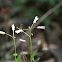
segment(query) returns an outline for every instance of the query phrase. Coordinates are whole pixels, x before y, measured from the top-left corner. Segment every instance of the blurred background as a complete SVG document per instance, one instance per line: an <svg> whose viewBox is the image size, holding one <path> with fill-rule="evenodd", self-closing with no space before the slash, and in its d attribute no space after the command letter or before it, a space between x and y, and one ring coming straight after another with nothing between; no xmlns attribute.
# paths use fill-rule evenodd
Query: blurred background
<svg viewBox="0 0 62 62"><path fill-rule="evenodd" d="M37 28L32 29L33 36L32 37L33 48L33 52L38 49L38 52L36 54L34 59L37 60L35 59L40 58L38 62L62 62L62 0L0 0L0 31L5 31L5 32L10 34L12 35L11 25L14 24L16 25L14 26L25 29L29 27L27 26L31 26L33 21L35 17L36 16L40 17L39 18L38 22L34 25L34 27L39 26L44 26L46 27L45 30L41 30L35 29ZM12 38L9 37L5 35L0 35L0 62L14 62L14 55L13 57L14 51L14 47ZM29 62L30 53L30 50L29 37L25 35L22 33L19 34L15 34L15 37L17 37L16 40L17 51L18 55L21 51L25 51L29 52L26 56L25 54L26 59L25 57L24 59L22 54L22 62L24 62L25 59L25 62ZM28 42L24 43L20 42L19 40L20 38L24 39ZM27 30L26 32L29 34L29 33Z"/></svg>

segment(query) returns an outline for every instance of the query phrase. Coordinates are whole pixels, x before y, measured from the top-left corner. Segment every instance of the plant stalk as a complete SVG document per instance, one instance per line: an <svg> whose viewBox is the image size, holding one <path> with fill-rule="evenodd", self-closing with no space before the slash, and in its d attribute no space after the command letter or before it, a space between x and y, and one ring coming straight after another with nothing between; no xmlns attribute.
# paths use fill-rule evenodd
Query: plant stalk
<svg viewBox="0 0 62 62"><path fill-rule="evenodd" d="M15 55L16 53L16 49L15 38L13 37L14 44L15 50ZM16 62L16 55L15 57L15 62Z"/></svg>
<svg viewBox="0 0 62 62"><path fill-rule="evenodd" d="M32 46L31 35L31 28L29 28L30 32L30 40L31 52L30 56L31 62L32 62L31 56L32 54Z"/></svg>

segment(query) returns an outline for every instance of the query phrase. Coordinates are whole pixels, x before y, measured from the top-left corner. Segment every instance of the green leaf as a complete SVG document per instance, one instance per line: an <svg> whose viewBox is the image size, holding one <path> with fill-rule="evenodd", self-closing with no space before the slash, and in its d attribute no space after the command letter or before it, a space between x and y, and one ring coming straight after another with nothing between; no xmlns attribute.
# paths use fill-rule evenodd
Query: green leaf
<svg viewBox="0 0 62 62"><path fill-rule="evenodd" d="M40 59L41 58L37 58L36 62L38 62Z"/></svg>
<svg viewBox="0 0 62 62"><path fill-rule="evenodd" d="M18 56L16 61L19 62L21 61L21 52Z"/></svg>
<svg viewBox="0 0 62 62"><path fill-rule="evenodd" d="M31 58L32 60L37 52L37 50L31 55Z"/></svg>

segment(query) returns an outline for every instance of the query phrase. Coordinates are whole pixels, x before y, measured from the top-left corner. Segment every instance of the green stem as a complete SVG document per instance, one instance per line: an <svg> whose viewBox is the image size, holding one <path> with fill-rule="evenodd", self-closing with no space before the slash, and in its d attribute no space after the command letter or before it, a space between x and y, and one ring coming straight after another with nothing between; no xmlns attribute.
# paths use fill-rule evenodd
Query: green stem
<svg viewBox="0 0 62 62"><path fill-rule="evenodd" d="M24 33L29 37L30 37L27 33L23 31L23 33Z"/></svg>
<svg viewBox="0 0 62 62"><path fill-rule="evenodd" d="M31 53L30 57L31 59L32 51L32 46L31 35L31 28L29 28L30 32L30 41L31 49ZM32 58L31 61L32 62Z"/></svg>
<svg viewBox="0 0 62 62"><path fill-rule="evenodd" d="M13 37L14 44L15 50L15 55L16 53L16 47L15 42L15 38ZM16 55L15 57L15 62L16 62Z"/></svg>

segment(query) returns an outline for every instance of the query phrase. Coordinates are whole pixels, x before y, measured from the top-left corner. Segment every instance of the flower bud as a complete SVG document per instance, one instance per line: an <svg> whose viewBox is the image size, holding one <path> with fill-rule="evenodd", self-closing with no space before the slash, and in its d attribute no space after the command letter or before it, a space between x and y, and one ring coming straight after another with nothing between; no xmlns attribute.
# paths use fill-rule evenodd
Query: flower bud
<svg viewBox="0 0 62 62"><path fill-rule="evenodd" d="M3 34L4 36L5 32L1 31L0 31L0 34Z"/></svg>
<svg viewBox="0 0 62 62"><path fill-rule="evenodd" d="M26 42L26 40L20 39L21 42Z"/></svg>
<svg viewBox="0 0 62 62"><path fill-rule="evenodd" d="M13 23L12 26L11 25L13 32L15 29L15 25Z"/></svg>
<svg viewBox="0 0 62 62"><path fill-rule="evenodd" d="M45 26L37 26L37 29L45 29Z"/></svg>
<svg viewBox="0 0 62 62"><path fill-rule="evenodd" d="M36 23L39 18L37 17L39 16L36 16L33 22L33 24Z"/></svg>

